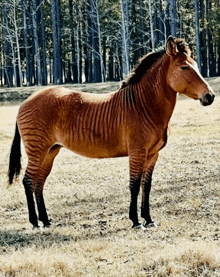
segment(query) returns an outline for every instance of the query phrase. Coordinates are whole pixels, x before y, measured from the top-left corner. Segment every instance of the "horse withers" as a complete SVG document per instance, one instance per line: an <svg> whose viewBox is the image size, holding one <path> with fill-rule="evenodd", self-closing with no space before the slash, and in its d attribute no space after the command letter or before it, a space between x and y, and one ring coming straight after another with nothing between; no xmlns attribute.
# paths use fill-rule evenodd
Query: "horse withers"
<svg viewBox="0 0 220 277"><path fill-rule="evenodd" d="M164 48L159 49L144 56L130 74L127 79L123 81L118 91L102 95L76 92L57 86L44 89L32 95L21 105L17 118L15 135L11 150L9 166L9 183L13 183L13 178L19 174L21 165L20 160L21 153L20 142L22 138L28 158L28 163L23 181L26 194L30 221L34 227L38 227L38 220L42 221L45 227L50 225L43 198L43 188L45 181L51 170L54 159L62 146L82 155L93 158L103 158L129 156L130 182L130 190L131 196L129 216L133 223L134 228L140 228L137 211L137 200L140 188L142 186L142 194L141 215L145 222L143 226L153 225L149 209L149 198L153 170L158 157L159 150L163 148L167 141L167 133L168 125L176 103L177 93L184 94L194 99L199 99L204 106L212 104L214 97L214 92L200 74L196 62L192 59L190 50L184 39L169 37ZM38 218L35 207L35 200L38 208Z"/></svg>

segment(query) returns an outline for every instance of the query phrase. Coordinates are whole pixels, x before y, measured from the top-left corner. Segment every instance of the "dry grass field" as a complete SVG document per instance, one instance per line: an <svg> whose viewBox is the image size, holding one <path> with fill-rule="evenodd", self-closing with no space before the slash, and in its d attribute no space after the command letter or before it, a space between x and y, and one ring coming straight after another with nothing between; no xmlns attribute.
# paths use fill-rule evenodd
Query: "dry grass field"
<svg viewBox="0 0 220 277"><path fill-rule="evenodd" d="M128 183L128 158L103 159L101 160L84 158L62 148L56 159L52 171L45 184L44 195L49 217L53 220L50 228L33 230L28 221L27 205L22 180L27 158L22 147L22 171L19 181L7 187L7 172L10 147L14 133L15 120L19 105L0 105L0 269L0 276L86 276L90 277L103 276L201 276L206 277L220 276L220 134L220 77L209 80L217 94L214 104L208 107L201 106L199 102L187 98L179 97L172 119L172 130L167 145L161 152L154 172L151 197L150 201L152 218L159 223L158 228L151 228L146 231L130 229L132 225L128 217L129 202L130 198ZM84 90L96 90L103 91L114 90L117 84L109 84L78 87ZM22 88L19 93L27 92L28 88Z"/></svg>

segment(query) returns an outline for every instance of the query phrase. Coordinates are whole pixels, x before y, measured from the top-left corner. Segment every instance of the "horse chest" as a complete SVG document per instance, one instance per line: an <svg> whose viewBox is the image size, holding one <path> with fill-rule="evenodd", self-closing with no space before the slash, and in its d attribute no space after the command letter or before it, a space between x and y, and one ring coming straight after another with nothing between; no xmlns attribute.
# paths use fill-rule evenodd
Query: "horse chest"
<svg viewBox="0 0 220 277"><path fill-rule="evenodd" d="M157 135L154 143L152 143L152 146L148 149L148 153L153 154L157 153L158 152L163 148L164 148L167 142L168 136L168 128L167 128L162 132L158 132L158 134Z"/></svg>

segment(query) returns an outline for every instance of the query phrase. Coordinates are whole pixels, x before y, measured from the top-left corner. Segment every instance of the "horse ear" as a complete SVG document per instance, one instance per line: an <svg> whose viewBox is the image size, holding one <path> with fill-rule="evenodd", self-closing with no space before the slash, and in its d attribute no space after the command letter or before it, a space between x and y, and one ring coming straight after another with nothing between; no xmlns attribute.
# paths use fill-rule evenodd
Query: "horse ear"
<svg viewBox="0 0 220 277"><path fill-rule="evenodd" d="M173 36L169 36L166 43L166 53L169 55L175 56L179 51L177 48L177 46L175 38Z"/></svg>

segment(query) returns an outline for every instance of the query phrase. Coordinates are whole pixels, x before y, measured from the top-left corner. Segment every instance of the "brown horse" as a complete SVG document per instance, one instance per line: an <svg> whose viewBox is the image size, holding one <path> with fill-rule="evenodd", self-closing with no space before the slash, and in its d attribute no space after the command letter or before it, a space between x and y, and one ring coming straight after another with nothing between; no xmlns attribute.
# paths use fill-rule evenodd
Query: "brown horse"
<svg viewBox="0 0 220 277"><path fill-rule="evenodd" d="M168 124L176 103L177 92L184 94L194 99L200 99L202 105L210 105L214 99L214 92L200 74L196 63L191 57L191 51L184 40L169 37L165 48L148 54L143 58L125 81L117 92L99 95L71 91L65 88L57 87L47 88L34 94L27 99L20 108L17 118L16 131L11 150L9 166L9 182L12 183L14 175L18 175L20 170L20 137L22 137L28 158L28 163L23 182L26 194L29 212L29 219L34 227L38 227L38 222L33 195L35 195L40 220L46 226L50 225L43 198L43 188L45 181L51 170L54 159L62 146L84 156L95 158L101 158L129 156L130 174L130 185L131 199L129 216L136 228L140 226L137 213L137 198L141 185L142 191L141 215L145 220L145 226L153 223L149 210L149 197L152 173L157 159L159 150L164 147L167 141L167 134Z"/></svg>

